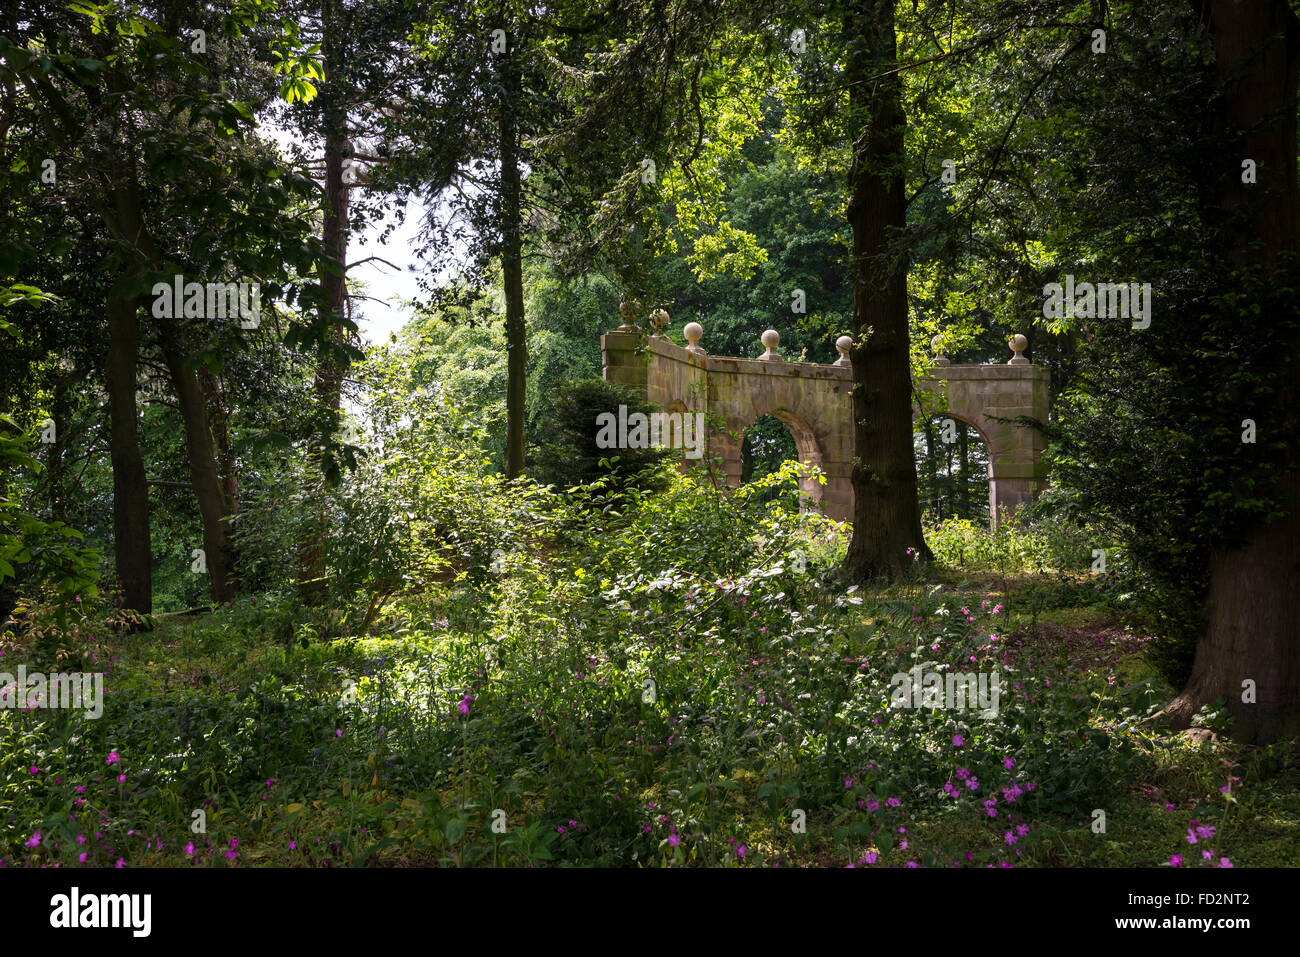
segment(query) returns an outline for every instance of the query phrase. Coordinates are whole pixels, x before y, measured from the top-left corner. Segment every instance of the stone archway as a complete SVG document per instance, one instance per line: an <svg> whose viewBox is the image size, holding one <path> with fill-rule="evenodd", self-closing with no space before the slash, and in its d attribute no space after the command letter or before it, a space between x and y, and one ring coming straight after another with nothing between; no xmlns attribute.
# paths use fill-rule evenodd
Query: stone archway
<svg viewBox="0 0 1300 957"><path fill-rule="evenodd" d="M741 442L745 429L763 414L773 414L788 427L795 440L800 460L818 466L827 478L824 486L810 478L801 480L801 490L810 503L819 503L827 515L841 521L852 519L852 371L847 357L849 342L845 336L837 344L842 358L832 364L786 362L777 351L780 336L770 329L763 336L766 353L753 359L711 356L698 346L704 330L694 322L683 330L690 346L683 348L655 333L647 339L627 325L602 336L603 378L634 388L662 408L705 412L723 428L708 430L707 455L720 460L727 484L735 488L741 480ZM974 426L987 444L990 462L990 517L995 526L1000 513L1030 501L1045 481L1041 457L1046 442L1037 430L1013 421L1020 416L1047 421L1049 373L1022 356L1028 340L1018 335L1013 342L1014 357L1005 365L953 365L939 355L929 376L916 382L917 389L940 399L941 412Z"/></svg>
<svg viewBox="0 0 1300 957"><path fill-rule="evenodd" d="M726 432L735 434L723 436L711 433L709 437L709 454L721 459L730 486L735 487L741 484L742 466L742 447L746 430L764 415L772 415L788 429L795 442L798 461L824 470L825 458L817 431L795 411L781 406L763 407L767 404L760 401L739 414L732 410L721 412L726 424ZM802 476L799 483L802 498L809 503L822 503L825 487L810 476Z"/></svg>
<svg viewBox="0 0 1300 957"><path fill-rule="evenodd" d="M997 505L994 493L993 458L992 448L987 431L978 424L969 414L942 407L931 408L923 407L921 403L913 403L913 416L915 420L928 419L932 425L939 422L940 429L946 420L955 420L969 426L973 432L977 441L983 444L988 460L985 472L986 488L988 492L990 521L995 527L997 514ZM926 505L922 502L923 512Z"/></svg>
<svg viewBox="0 0 1300 957"><path fill-rule="evenodd" d="M937 416L949 415L975 428L988 449L990 520L995 528L1001 512L1011 511L1032 500L1045 483L1045 469L1041 460L1047 441L1039 431L1014 421L1022 416L1046 423L1048 413L1050 372L1032 364L1022 355L1029 342L1023 335L1015 335L1011 344L1014 355L1005 365L987 364L954 365L941 355L937 356L929 377L917 381L917 389L940 400Z"/></svg>

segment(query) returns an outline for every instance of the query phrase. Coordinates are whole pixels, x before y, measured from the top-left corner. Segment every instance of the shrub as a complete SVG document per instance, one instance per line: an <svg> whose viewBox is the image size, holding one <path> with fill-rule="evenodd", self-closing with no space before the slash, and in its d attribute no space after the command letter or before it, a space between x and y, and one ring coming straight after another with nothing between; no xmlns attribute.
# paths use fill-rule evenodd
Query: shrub
<svg viewBox="0 0 1300 957"><path fill-rule="evenodd" d="M632 486L644 489L662 488L664 484L657 468L674 454L661 448L629 449L601 449L596 445L598 417L603 413L618 415L620 405L626 406L628 415L637 412L648 414L658 410L642 396L631 389L599 379L565 381L550 393L535 442L531 471L538 481L563 488L591 484L605 478L608 490L618 493Z"/></svg>

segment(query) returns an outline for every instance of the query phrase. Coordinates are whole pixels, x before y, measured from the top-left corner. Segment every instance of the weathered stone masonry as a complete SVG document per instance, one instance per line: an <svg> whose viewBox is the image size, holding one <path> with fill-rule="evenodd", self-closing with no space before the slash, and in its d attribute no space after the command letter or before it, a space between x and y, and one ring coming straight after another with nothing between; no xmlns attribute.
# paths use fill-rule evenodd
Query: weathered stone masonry
<svg viewBox="0 0 1300 957"><path fill-rule="evenodd" d="M834 364L786 362L776 350L780 339L773 329L763 333L764 355L755 359L710 356L698 346L704 330L695 322L683 329L689 346L683 348L656 334L645 340L628 323L602 336L603 378L634 388L666 411L699 411L721 419L727 432L709 430L707 456L720 459L729 486L740 485L743 432L762 414L771 414L783 422L794 437L800 461L817 465L827 477L825 487L810 478L800 482L804 495L838 521L852 518L852 372L847 356L851 340L842 336L837 345L842 357ZM991 519L1032 499L1045 482L1041 456L1046 441L1035 429L1010 421L1021 415L1047 421L1049 373L1023 357L1026 337L1018 335L1012 340L1013 358L1005 365L953 365L939 355L928 377L917 382L920 391L948 396L944 414L973 425L987 444L990 459L989 496ZM662 330L667 317L656 315L656 326ZM644 343L644 353L637 354L638 343Z"/></svg>

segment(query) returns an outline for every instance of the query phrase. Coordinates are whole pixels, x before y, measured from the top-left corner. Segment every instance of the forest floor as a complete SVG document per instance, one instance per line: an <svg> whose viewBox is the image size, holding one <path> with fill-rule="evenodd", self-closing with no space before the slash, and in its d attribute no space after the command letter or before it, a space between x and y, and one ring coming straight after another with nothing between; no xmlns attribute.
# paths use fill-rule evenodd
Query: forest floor
<svg viewBox="0 0 1300 957"><path fill-rule="evenodd" d="M846 607L809 606L787 622L782 640L712 629L645 648L616 627L573 629L567 640L451 629L425 606L387 617L382 635L358 640L312 641L301 627L283 642L278 610L252 598L203 616L163 616L152 632L93 636L86 648L63 651L109 673L103 719L84 723L47 713L36 721L0 716L0 782L7 805L0 848L5 865L236 866L674 865L887 866L1111 866L1300 866L1300 771L1292 743L1247 750L1222 733L1222 713L1184 734L1163 733L1143 720L1169 692L1145 658L1146 643L1101 602L1087 576L963 576L947 573L915 587L878 592ZM923 709L900 714L887 708L888 677L916 659L918 636L988 666L994 655L1006 683L997 719Z"/></svg>

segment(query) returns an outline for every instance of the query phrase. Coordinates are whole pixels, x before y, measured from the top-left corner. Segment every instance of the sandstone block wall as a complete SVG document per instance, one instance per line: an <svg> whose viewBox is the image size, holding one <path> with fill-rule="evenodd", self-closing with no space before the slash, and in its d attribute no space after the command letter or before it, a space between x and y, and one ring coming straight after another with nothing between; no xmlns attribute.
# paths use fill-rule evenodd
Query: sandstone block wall
<svg viewBox="0 0 1300 957"><path fill-rule="evenodd" d="M852 369L846 364L791 363L780 359L748 359L712 356L689 350L657 336L644 340L635 332L614 332L602 336L604 379L636 388L662 408L705 412L709 425L707 455L719 459L729 486L740 485L743 432L760 416L770 413L786 424L794 438L800 461L815 464L826 474L825 487L810 479L800 483L805 496L838 521L852 517ZM975 427L987 444L990 461L990 513L995 524L1000 511L1015 508L1033 498L1045 479L1041 456L1046 443L1036 430L1012 421L1020 415L1047 420L1049 372L1024 362L1015 365L937 365L928 377L917 382L918 389L946 399L946 413Z"/></svg>

